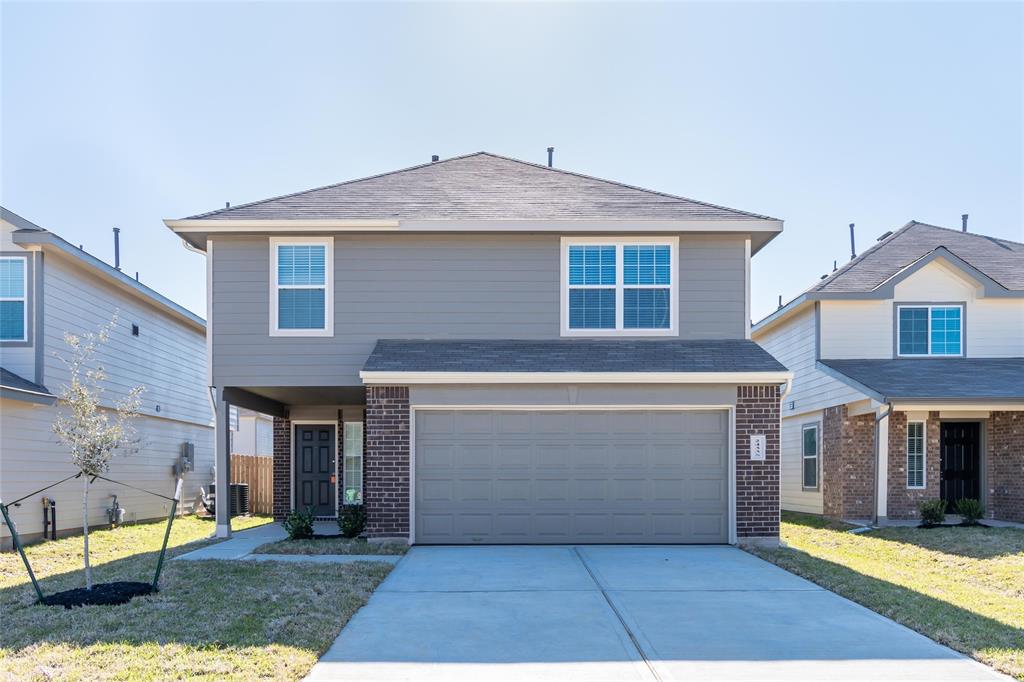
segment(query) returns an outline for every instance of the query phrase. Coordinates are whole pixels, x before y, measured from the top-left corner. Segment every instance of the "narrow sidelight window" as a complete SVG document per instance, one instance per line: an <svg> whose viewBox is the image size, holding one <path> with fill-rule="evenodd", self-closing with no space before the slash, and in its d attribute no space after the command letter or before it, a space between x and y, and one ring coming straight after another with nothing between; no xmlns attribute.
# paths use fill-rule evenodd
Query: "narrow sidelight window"
<svg viewBox="0 0 1024 682"><path fill-rule="evenodd" d="M0 261L0 341L27 341L27 303L26 294L27 288L26 259L22 257L2 257Z"/></svg>
<svg viewBox="0 0 1024 682"><path fill-rule="evenodd" d="M921 489L926 487L925 482L925 422L919 421L915 422L908 422L907 427L907 488Z"/></svg>
<svg viewBox="0 0 1024 682"><path fill-rule="evenodd" d="M802 432L802 487L806 489L818 489L819 467L819 429L817 424L803 425Z"/></svg>
<svg viewBox="0 0 1024 682"><path fill-rule="evenodd" d="M333 240L295 240L279 238L271 240L272 256L271 335L284 336L333 336L333 254Z"/></svg>
<svg viewBox="0 0 1024 682"><path fill-rule="evenodd" d="M344 430L343 447L343 503L347 505L363 503L363 432L364 426L362 422L345 422L343 426Z"/></svg>

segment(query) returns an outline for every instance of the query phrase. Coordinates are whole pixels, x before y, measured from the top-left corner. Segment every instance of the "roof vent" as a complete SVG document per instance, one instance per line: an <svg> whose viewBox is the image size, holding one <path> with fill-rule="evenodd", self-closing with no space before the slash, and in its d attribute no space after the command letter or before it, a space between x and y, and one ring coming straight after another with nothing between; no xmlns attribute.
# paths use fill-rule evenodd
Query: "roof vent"
<svg viewBox="0 0 1024 682"><path fill-rule="evenodd" d="M553 167L553 154L555 149L552 145L547 148L548 160L548 164L547 162L548 167Z"/></svg>
<svg viewBox="0 0 1024 682"><path fill-rule="evenodd" d="M856 259L855 238L855 226L854 222L849 224L850 236L851 256L851 260Z"/></svg>
<svg viewBox="0 0 1024 682"><path fill-rule="evenodd" d="M782 296L780 293L778 296L778 308L780 309L783 307Z"/></svg>
<svg viewBox="0 0 1024 682"><path fill-rule="evenodd" d="M876 241L881 241L892 235L893 233L892 231L888 231L878 237Z"/></svg>
<svg viewBox="0 0 1024 682"><path fill-rule="evenodd" d="M967 232L967 227L969 214L964 213L966 214L962 214L962 232Z"/></svg>
<svg viewBox="0 0 1024 682"><path fill-rule="evenodd" d="M230 208L230 202L225 202L225 209Z"/></svg>
<svg viewBox="0 0 1024 682"><path fill-rule="evenodd" d="M432 155L431 160L432 164L434 162L438 162L439 160L439 155Z"/></svg>
<svg viewBox="0 0 1024 682"><path fill-rule="evenodd" d="M114 245L114 265L115 269L120 270L120 260L119 237L120 229L117 227L113 227Z"/></svg>

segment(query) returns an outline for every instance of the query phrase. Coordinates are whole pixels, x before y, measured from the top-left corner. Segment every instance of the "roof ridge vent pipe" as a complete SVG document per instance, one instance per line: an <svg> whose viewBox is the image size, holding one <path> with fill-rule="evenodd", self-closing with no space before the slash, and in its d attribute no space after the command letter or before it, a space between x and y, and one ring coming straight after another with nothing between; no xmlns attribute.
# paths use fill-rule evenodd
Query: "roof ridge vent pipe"
<svg viewBox="0 0 1024 682"><path fill-rule="evenodd" d="M547 164L549 168L553 167L553 155L555 148L552 146L547 147L548 160Z"/></svg>
<svg viewBox="0 0 1024 682"><path fill-rule="evenodd" d="M968 230L967 231L968 220L969 214L966 213L961 215L962 221L962 232L966 233Z"/></svg>
<svg viewBox="0 0 1024 682"><path fill-rule="evenodd" d="M439 160L439 155L432 155L431 160L432 163L438 162Z"/></svg>
<svg viewBox="0 0 1024 682"><path fill-rule="evenodd" d="M850 236L851 260L855 259L857 256L855 246L855 223L849 223Z"/></svg>
<svg viewBox="0 0 1024 682"><path fill-rule="evenodd" d="M120 259L119 238L120 228L116 227L113 227L114 245L114 265L115 269L120 270Z"/></svg>

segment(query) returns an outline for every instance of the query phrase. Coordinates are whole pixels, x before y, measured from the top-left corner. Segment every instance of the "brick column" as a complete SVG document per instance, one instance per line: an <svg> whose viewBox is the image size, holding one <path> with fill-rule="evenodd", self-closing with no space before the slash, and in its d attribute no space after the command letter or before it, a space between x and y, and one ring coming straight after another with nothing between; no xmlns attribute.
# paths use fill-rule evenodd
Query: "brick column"
<svg viewBox="0 0 1024 682"><path fill-rule="evenodd" d="M364 470L364 503L367 514L366 535L370 537L409 537L410 489L410 419L408 386L369 386L366 395Z"/></svg>
<svg viewBox="0 0 1024 682"><path fill-rule="evenodd" d="M1020 522L1024 522L1024 411L1002 411L991 413L988 423L987 442L987 486L988 490L987 515L991 518Z"/></svg>
<svg viewBox="0 0 1024 682"><path fill-rule="evenodd" d="M283 520L291 510L291 477L292 455L292 435L290 419L274 417L273 422L273 516L275 520Z"/></svg>
<svg viewBox="0 0 1024 682"><path fill-rule="evenodd" d="M747 538L760 544L777 544L779 532L780 500L780 400L779 387L772 385L751 385L737 387L735 436L736 464L736 519L737 535L741 543ZM766 460L750 460L749 437L755 434L765 434Z"/></svg>
<svg viewBox="0 0 1024 682"><path fill-rule="evenodd" d="M821 457L822 461L823 510L825 516L838 519L871 520L874 515L874 480L875 458L874 447L875 415L871 413L851 417L845 404L824 409ZM899 429L894 429L894 419L890 417L889 434L890 454ZM893 475L891 464L889 475Z"/></svg>

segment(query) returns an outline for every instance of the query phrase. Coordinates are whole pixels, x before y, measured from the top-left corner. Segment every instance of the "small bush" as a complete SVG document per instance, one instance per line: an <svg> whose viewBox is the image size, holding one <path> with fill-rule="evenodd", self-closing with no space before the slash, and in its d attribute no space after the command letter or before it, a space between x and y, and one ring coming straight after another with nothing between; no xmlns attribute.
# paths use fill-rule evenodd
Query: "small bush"
<svg viewBox="0 0 1024 682"><path fill-rule="evenodd" d="M294 510L288 514L283 523L283 527L291 540L300 539L311 538L313 535L314 511L313 507L309 507L304 510Z"/></svg>
<svg viewBox="0 0 1024 682"><path fill-rule="evenodd" d="M984 517L985 511L983 505L977 499L964 498L959 501L956 506L956 511L962 518L963 525L977 525L978 521Z"/></svg>
<svg viewBox="0 0 1024 682"><path fill-rule="evenodd" d="M945 520L946 506L946 501L939 499L932 500L923 500L917 503L921 518L921 525L926 526L930 526L942 524Z"/></svg>
<svg viewBox="0 0 1024 682"><path fill-rule="evenodd" d="M338 524L340 532L345 538L354 538L360 535L364 531L366 520L366 514L364 505L343 505L338 516Z"/></svg>

